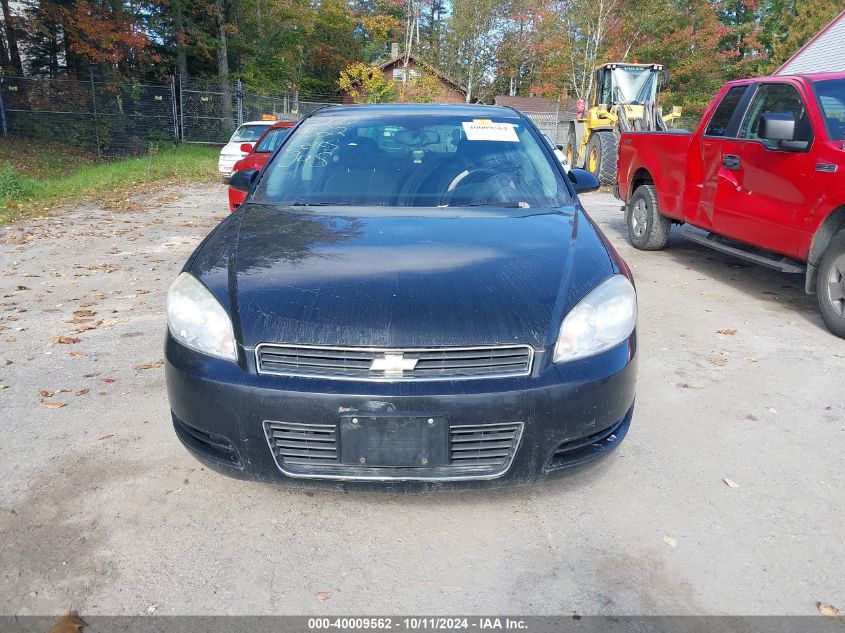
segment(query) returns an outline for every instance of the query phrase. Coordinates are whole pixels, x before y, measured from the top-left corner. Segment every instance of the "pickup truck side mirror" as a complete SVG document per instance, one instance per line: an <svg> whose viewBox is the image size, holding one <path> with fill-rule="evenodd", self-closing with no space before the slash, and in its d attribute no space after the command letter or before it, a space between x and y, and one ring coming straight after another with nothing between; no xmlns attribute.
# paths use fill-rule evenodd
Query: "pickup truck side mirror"
<svg viewBox="0 0 845 633"><path fill-rule="evenodd" d="M600 182L597 177L588 171L582 169L574 168L568 172L568 176L574 187L576 193L583 193L598 190L600 186Z"/></svg>
<svg viewBox="0 0 845 633"><path fill-rule="evenodd" d="M235 172L232 175L229 182L229 186L236 191L249 192L259 172L259 169L243 169Z"/></svg>
<svg viewBox="0 0 845 633"><path fill-rule="evenodd" d="M796 125L793 113L772 113L768 112L761 115L757 136L761 139L773 141L793 141Z"/></svg>
<svg viewBox="0 0 845 633"><path fill-rule="evenodd" d="M761 117L758 130L758 138L777 142L778 149L794 152L802 152L807 150L810 145L810 141L806 140L795 140L796 122L793 113L764 113Z"/></svg>

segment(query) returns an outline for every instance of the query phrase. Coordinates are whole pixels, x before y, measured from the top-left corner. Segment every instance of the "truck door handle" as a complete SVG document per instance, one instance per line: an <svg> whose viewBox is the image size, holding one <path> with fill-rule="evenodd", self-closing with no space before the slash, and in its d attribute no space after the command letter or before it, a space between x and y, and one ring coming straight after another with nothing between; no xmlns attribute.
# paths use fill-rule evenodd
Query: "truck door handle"
<svg viewBox="0 0 845 633"><path fill-rule="evenodd" d="M740 157L736 155L727 154L723 156L722 161L723 167L728 170L735 171L739 170L740 166Z"/></svg>

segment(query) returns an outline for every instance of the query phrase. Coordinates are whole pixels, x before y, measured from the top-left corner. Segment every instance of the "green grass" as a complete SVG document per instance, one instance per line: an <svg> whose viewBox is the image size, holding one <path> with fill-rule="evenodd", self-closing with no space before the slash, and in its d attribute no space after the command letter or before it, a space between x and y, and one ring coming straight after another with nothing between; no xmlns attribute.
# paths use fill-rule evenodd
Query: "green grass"
<svg viewBox="0 0 845 633"><path fill-rule="evenodd" d="M44 211L53 207L107 194L113 195L145 183L168 181L179 182L202 180L214 180L217 176L216 165L219 149L197 145L182 145L160 150L154 150L141 157L94 164L85 164L86 160L79 160L82 166L69 173L51 174L43 169L44 162L36 160L40 167L38 176L27 175L28 168L0 162L0 222L7 222L22 216Z"/></svg>

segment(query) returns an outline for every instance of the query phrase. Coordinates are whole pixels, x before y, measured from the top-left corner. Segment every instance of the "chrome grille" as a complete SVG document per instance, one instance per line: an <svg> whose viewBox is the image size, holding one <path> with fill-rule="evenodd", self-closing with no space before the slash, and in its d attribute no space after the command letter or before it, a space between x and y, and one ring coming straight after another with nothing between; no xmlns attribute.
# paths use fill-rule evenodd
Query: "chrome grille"
<svg viewBox="0 0 845 633"><path fill-rule="evenodd" d="M530 374L534 349L525 345L448 348L407 348L403 349L338 347L274 344L259 344L255 350L258 373L273 375L335 379L401 381L471 379L525 376ZM375 360L377 367L389 367L371 369Z"/></svg>
<svg viewBox="0 0 845 633"><path fill-rule="evenodd" d="M509 463L518 443L522 428L522 423L503 423L499 424L471 425L450 426L450 461L453 466L473 466L495 468L503 466Z"/></svg>
<svg viewBox="0 0 845 633"><path fill-rule="evenodd" d="M337 432L336 425L307 424L265 421L265 429L268 439L275 456L282 459L287 465L312 466L336 464L338 460L337 443Z"/></svg>

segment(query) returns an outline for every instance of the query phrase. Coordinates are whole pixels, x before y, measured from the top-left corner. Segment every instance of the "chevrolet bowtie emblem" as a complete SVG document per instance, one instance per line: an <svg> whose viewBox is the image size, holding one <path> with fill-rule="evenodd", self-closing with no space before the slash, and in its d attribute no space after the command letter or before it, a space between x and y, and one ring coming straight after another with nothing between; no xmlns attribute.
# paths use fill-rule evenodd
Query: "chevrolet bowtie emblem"
<svg viewBox="0 0 845 633"><path fill-rule="evenodd" d="M384 357L375 358L370 365L370 371L383 371L387 377L401 377L404 371L410 371L414 369L418 361L416 358L406 358L401 354L385 354Z"/></svg>

